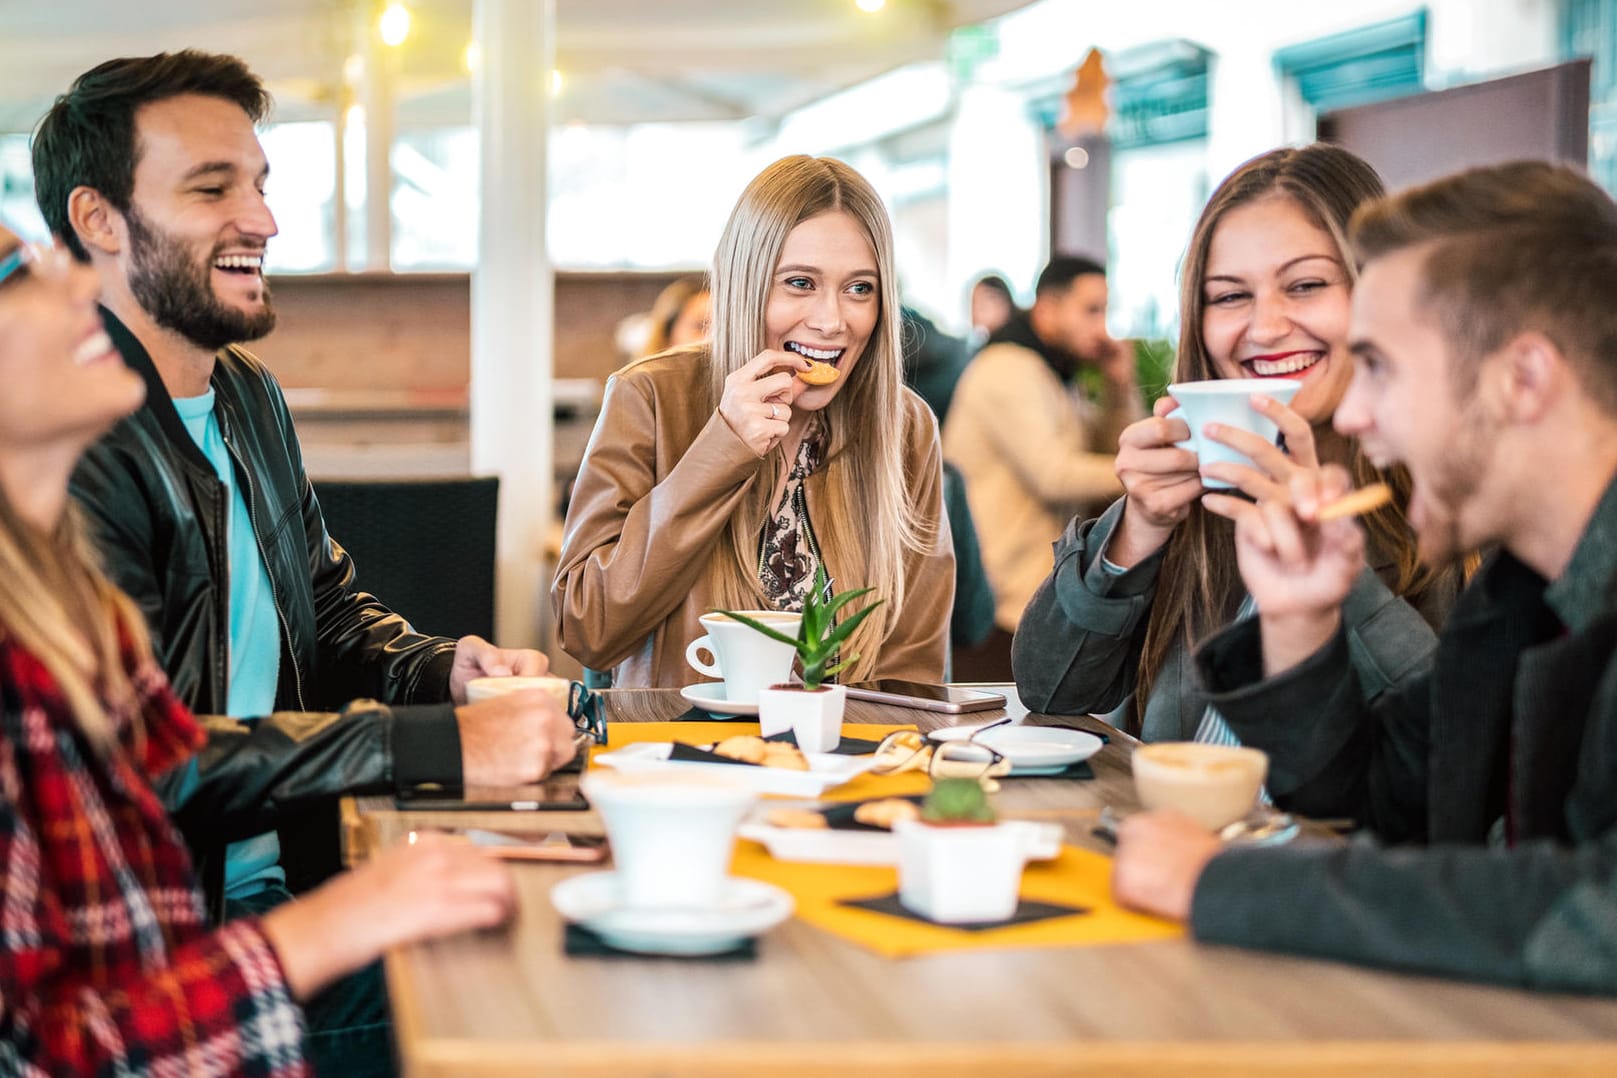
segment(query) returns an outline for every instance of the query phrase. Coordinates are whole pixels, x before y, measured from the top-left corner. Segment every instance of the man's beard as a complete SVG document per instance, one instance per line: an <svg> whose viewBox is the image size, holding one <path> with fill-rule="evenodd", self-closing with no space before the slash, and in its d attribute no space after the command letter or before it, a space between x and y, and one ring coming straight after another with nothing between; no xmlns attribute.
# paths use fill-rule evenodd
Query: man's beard
<svg viewBox="0 0 1617 1078"><path fill-rule="evenodd" d="M1498 428L1477 399L1473 388L1473 396L1466 402L1456 426L1456 436L1449 452L1435 468L1429 486L1429 496L1424 496L1426 520L1417 536L1420 558L1429 566L1439 568L1452 564L1471 551L1461 531L1460 516L1468 502L1472 502L1489 475L1488 463Z"/></svg>
<svg viewBox="0 0 1617 1078"><path fill-rule="evenodd" d="M132 294L149 316L160 326L172 330L199 347L215 352L229 344L260 339L274 329L276 318L267 284L262 282L263 308L255 313L241 312L223 303L211 289L212 256L199 265L185 244L147 225L132 206L126 215L131 241L131 265L129 281Z"/></svg>

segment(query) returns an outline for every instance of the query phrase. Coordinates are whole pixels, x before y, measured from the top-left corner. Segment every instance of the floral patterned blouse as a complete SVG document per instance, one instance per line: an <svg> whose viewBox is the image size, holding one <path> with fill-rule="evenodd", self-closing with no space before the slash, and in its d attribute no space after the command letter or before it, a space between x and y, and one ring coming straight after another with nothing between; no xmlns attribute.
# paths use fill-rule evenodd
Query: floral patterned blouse
<svg viewBox="0 0 1617 1078"><path fill-rule="evenodd" d="M806 478L819 466L824 447L824 427L817 418L803 438L779 501L764 526L760 547L759 578L771 606L781 610L801 611L805 596L811 588L822 558L809 516L805 488Z"/></svg>

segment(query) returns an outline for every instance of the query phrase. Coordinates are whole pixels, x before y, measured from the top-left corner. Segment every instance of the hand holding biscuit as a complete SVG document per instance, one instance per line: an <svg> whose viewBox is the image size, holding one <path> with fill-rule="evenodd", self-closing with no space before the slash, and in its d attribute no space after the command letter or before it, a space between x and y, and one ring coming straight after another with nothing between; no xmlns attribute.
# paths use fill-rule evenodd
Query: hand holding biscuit
<svg viewBox="0 0 1617 1078"><path fill-rule="evenodd" d="M727 376L718 411L740 439L761 458L771 450L786 436L793 412L792 403L801 387L797 385L796 375L809 369L813 362L802 356L783 350L766 350Z"/></svg>

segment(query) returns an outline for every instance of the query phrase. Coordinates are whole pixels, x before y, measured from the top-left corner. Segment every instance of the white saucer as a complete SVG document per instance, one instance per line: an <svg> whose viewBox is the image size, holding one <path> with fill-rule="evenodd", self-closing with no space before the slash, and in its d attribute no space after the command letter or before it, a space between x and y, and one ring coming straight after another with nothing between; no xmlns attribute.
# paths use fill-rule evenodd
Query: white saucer
<svg viewBox="0 0 1617 1078"><path fill-rule="evenodd" d="M873 755L851 756L827 753L805 753L808 770L758 766L699 760L671 760L672 742L633 742L593 758L592 764L612 768L625 773L641 772L692 773L719 776L729 783L742 785L761 793L804 798L818 797L827 789L847 782L868 770L874 761Z"/></svg>
<svg viewBox="0 0 1617 1078"><path fill-rule="evenodd" d="M1027 775L1052 774L1093 755L1105 745L1097 735L1064 727L1009 725L986 730L974 738L974 742L991 748L1005 755L1012 765L1012 775ZM982 728L983 724L969 724L931 731L927 736L936 741L965 740Z"/></svg>
<svg viewBox="0 0 1617 1078"><path fill-rule="evenodd" d="M566 919L584 925L613 947L638 953L672 955L704 955L724 952L790 918L795 902L787 892L766 883L737 877L727 878L722 899L711 909L663 909L629 908L622 904L616 872L602 871L569 877L551 889L551 902Z"/></svg>
<svg viewBox="0 0 1617 1078"><path fill-rule="evenodd" d="M769 825L764 813L742 823L738 832L740 837L763 844L775 859L785 861L866 865L897 865L899 860L898 836L889 831L786 828ZM1059 823L1013 820L1004 824L1021 832L1028 859L1047 860L1058 856L1064 833Z"/></svg>
<svg viewBox="0 0 1617 1078"><path fill-rule="evenodd" d="M726 700L726 685L722 682L711 682L687 686L680 690L680 695L688 702L697 707L712 713L733 716L749 716L758 714L758 702L745 703Z"/></svg>

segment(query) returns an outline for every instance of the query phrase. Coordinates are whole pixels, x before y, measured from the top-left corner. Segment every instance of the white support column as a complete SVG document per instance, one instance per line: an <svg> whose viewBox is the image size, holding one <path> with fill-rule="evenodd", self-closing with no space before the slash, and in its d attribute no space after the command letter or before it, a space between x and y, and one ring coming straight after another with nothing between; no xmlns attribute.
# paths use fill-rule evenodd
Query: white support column
<svg viewBox="0 0 1617 1078"><path fill-rule="evenodd" d="M502 646L536 646L548 606L548 566L544 565L545 541L552 523L553 449L553 274L546 247L547 146L555 25L555 0L475 0L474 35L482 58L473 76L474 120L479 132L481 156L479 258L472 275L470 425L472 471L500 476L496 626Z"/></svg>
<svg viewBox="0 0 1617 1078"><path fill-rule="evenodd" d="M364 73L360 96L365 119L365 271L384 273L391 269L391 194L393 177L391 150L396 131L395 106L400 63L398 49L382 43L374 17L365 24Z"/></svg>

